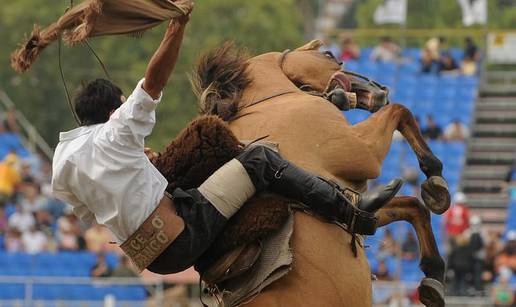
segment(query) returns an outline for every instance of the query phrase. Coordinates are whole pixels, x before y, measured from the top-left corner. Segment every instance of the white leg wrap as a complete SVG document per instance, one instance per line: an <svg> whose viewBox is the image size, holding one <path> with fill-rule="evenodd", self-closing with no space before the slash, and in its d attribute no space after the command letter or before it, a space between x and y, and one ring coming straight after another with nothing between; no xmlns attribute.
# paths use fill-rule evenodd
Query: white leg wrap
<svg viewBox="0 0 516 307"><path fill-rule="evenodd" d="M237 212L248 199L253 196L256 190L248 174L242 164L237 159L233 159L225 164L209 177L198 189L198 190L222 215L228 219Z"/></svg>

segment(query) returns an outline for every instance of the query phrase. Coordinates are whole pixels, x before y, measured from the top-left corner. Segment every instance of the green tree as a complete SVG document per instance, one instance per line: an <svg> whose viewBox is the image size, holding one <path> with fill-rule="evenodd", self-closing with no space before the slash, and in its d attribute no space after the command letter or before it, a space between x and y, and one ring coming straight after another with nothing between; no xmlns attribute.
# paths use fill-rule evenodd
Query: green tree
<svg viewBox="0 0 516 307"><path fill-rule="evenodd" d="M269 0L251 1L229 0L204 0L198 2L187 30L179 62L164 93L162 104L158 107L158 123L148 144L159 150L186 125L196 114L197 104L188 80L188 74L192 69L199 55L211 48L218 46L225 40L234 40L238 46L246 47L252 55L274 50L279 51L297 46L303 42L303 18L297 7L299 0ZM62 3L27 0L6 2L0 12L0 39L3 43L0 53L0 64L3 68L0 72L0 87L10 95L20 110L33 122L51 144L56 144L58 131L68 130L75 126L67 105L59 76L57 44L48 47L41 55L30 71L21 76L15 74L9 67L9 55L16 47L23 35L29 31L34 23L46 25L55 20L66 9ZM91 43L106 65L113 81L121 87L125 94L129 94L139 78L143 76L147 62L158 45L164 32L164 25L145 33L142 38L137 39L124 36L94 38ZM85 46L63 47L62 52L64 72L70 88L76 88L82 81L104 76L97 62Z"/></svg>

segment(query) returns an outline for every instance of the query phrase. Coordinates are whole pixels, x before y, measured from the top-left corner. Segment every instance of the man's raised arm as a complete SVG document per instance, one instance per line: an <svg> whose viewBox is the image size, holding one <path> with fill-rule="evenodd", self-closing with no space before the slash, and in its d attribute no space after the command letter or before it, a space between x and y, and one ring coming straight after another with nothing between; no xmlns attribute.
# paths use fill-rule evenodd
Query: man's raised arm
<svg viewBox="0 0 516 307"><path fill-rule="evenodd" d="M189 15L180 18L171 20L164 37L159 47L149 62L145 75L145 80L143 84L143 89L154 99L159 98L161 92L167 83L169 77L175 66L178 56L184 33L185 26L189 19Z"/></svg>

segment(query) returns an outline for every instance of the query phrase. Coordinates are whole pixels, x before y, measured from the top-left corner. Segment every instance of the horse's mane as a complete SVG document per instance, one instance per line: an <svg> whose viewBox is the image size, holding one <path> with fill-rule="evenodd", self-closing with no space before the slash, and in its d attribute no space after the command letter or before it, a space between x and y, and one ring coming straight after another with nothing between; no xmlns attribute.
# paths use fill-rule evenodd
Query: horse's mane
<svg viewBox="0 0 516 307"><path fill-rule="evenodd" d="M220 47L210 51L200 58L196 69L192 75L191 81L193 89L199 100L200 114L207 115L216 115L220 117L225 121L229 121L234 118L238 110L238 105L243 91L251 82L248 71L249 62L248 61L249 57L245 51L236 48L232 42L226 42Z"/></svg>

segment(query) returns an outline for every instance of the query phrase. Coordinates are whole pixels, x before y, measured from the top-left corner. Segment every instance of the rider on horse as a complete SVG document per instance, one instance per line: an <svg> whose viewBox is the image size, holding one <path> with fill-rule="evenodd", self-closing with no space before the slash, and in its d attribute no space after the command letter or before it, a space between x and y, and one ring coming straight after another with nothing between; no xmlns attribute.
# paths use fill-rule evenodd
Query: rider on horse
<svg viewBox="0 0 516 307"><path fill-rule="evenodd" d="M144 150L144 138L150 134L155 124L155 109L161 98L161 93L167 82L176 62L188 17L170 22L162 43L148 64L144 79L140 81L130 97L125 100L120 89L109 81L98 79L84 86L75 98L75 109L81 123L81 127L60 134L60 140L54 156L52 185L54 196L73 205L75 214L84 221L105 225L115 236L126 254L130 257L140 270L146 269L163 274L181 271L189 267L207 249L224 227L228 219L256 192L270 190L303 203L316 213L330 220L335 220L353 227L356 233L368 234L374 232L377 223L373 213L395 195L402 183L399 179L364 194L355 193L353 202L336 186L299 168L280 157L275 151L263 146L251 147L219 169L196 189L185 190L177 189L170 195L165 191L168 183L150 161Z"/></svg>

